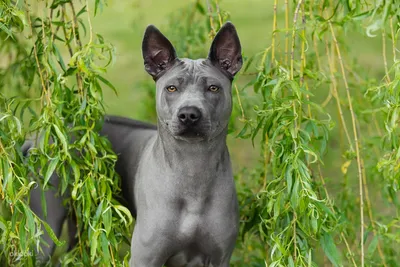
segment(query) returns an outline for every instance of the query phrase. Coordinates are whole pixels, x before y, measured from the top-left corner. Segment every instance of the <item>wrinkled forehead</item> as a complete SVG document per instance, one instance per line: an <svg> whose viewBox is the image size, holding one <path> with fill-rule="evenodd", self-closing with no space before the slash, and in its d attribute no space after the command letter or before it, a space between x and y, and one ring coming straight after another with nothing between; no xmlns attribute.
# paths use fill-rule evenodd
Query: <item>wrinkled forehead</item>
<svg viewBox="0 0 400 267"><path fill-rule="evenodd" d="M157 81L157 85L165 85L169 84L173 85L192 84L200 84L217 85L222 87L231 86L231 80L217 68L213 66L209 60L205 59L199 59L195 60L183 58L185 59L180 59L170 70L160 77Z"/></svg>

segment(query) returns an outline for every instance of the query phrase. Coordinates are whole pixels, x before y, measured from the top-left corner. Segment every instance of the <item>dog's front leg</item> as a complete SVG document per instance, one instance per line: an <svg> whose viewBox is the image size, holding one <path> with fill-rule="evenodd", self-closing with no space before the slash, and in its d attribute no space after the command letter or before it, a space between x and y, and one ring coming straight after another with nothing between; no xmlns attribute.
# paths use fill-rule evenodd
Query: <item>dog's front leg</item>
<svg viewBox="0 0 400 267"><path fill-rule="evenodd" d="M131 258L129 264L130 267L162 267L165 263L167 259L167 249L164 242L161 240L158 242L151 241L145 236L148 229L142 229L136 224L133 234L131 242ZM155 234L158 232L154 232L151 234Z"/></svg>

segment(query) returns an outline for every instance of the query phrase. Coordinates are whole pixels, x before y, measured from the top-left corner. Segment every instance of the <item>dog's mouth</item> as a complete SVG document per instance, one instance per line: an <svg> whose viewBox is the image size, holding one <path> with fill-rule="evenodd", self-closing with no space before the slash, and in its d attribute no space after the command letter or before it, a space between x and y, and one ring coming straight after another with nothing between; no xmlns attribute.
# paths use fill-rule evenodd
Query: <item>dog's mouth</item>
<svg viewBox="0 0 400 267"><path fill-rule="evenodd" d="M187 126L182 125L173 123L171 124L167 122L166 124L168 131L173 136L178 139L190 141L199 141L207 139L210 126L208 125L202 124Z"/></svg>
<svg viewBox="0 0 400 267"><path fill-rule="evenodd" d="M202 129L197 129L200 127L189 127L181 129L180 129L177 134L177 136L185 138L203 138L203 140L206 136L206 135Z"/></svg>

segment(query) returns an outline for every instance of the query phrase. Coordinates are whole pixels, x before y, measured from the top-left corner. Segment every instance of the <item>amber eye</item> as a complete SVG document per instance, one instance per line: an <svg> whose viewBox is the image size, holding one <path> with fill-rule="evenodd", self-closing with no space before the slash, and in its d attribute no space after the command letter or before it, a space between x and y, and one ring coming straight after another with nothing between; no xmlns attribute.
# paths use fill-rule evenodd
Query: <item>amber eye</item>
<svg viewBox="0 0 400 267"><path fill-rule="evenodd" d="M212 85L207 89L212 92L217 92L220 88L218 86Z"/></svg>
<svg viewBox="0 0 400 267"><path fill-rule="evenodd" d="M169 86L165 89L169 92L173 92L177 91L177 88L175 86L171 85L172 86Z"/></svg>

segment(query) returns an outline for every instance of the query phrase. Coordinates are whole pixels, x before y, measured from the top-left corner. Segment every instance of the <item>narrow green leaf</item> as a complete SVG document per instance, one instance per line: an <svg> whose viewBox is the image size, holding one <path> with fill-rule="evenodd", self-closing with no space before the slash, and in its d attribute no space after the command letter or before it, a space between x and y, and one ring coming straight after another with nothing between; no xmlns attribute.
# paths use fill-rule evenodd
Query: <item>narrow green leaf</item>
<svg viewBox="0 0 400 267"><path fill-rule="evenodd" d="M109 247L109 240L107 238L106 234L102 231L100 235L102 252L102 260L107 263L109 263L111 259L110 260L110 255L108 247Z"/></svg>
<svg viewBox="0 0 400 267"><path fill-rule="evenodd" d="M53 126L55 130L57 136L60 140L62 144L64 152L67 153L68 153L68 144L66 138L63 134L59 128L55 123Z"/></svg>
<svg viewBox="0 0 400 267"><path fill-rule="evenodd" d="M22 217L20 222L19 225L19 238L20 244L22 251L25 251L26 249L26 236L25 221L26 221L25 217Z"/></svg>
<svg viewBox="0 0 400 267"><path fill-rule="evenodd" d="M367 252L368 257L371 258L372 258L373 255L377 247L379 241L378 236L374 236L373 240L371 242L368 247Z"/></svg>
<svg viewBox="0 0 400 267"><path fill-rule="evenodd" d="M93 262L96 255L96 251L98 246L98 242L99 230L96 230L93 235L91 239L90 237L90 254L91 262Z"/></svg>
<svg viewBox="0 0 400 267"><path fill-rule="evenodd" d="M206 15L206 12L204 7L198 0L196 3L196 7L199 12L203 15Z"/></svg>
<svg viewBox="0 0 400 267"><path fill-rule="evenodd" d="M113 90L116 95L118 96L117 89L106 79L99 75L98 74L97 78Z"/></svg>
<svg viewBox="0 0 400 267"><path fill-rule="evenodd" d="M7 35L7 38L6 39L10 37L13 39L15 38L13 38L13 34L1 21L0 23L0 30L4 31Z"/></svg>
<svg viewBox="0 0 400 267"><path fill-rule="evenodd" d="M328 233L326 233L321 237L320 242L321 246L325 254L333 265L336 266L343 266L341 257L335 243L334 242L331 235Z"/></svg>
<svg viewBox="0 0 400 267"><path fill-rule="evenodd" d="M289 256L288 261L288 266L291 267L295 267L295 264L293 260L292 256Z"/></svg>
<svg viewBox="0 0 400 267"><path fill-rule="evenodd" d="M120 212L120 211L123 212L128 219L129 220L127 224L128 225L130 225L131 224L133 219L130 212L126 207L119 205L114 205L114 210L118 213L120 217L124 222L126 225L126 221L125 218Z"/></svg>
<svg viewBox="0 0 400 267"><path fill-rule="evenodd" d="M59 161L59 158L54 158L56 159L51 160L47 168L45 176L44 175L43 189L45 188L50 178L54 172L56 168Z"/></svg>
<svg viewBox="0 0 400 267"><path fill-rule="evenodd" d="M64 245L65 241L59 241L57 237L50 226L48 225L46 221L42 220L40 220L42 225L43 225L47 232L50 237L57 246L61 246Z"/></svg>

